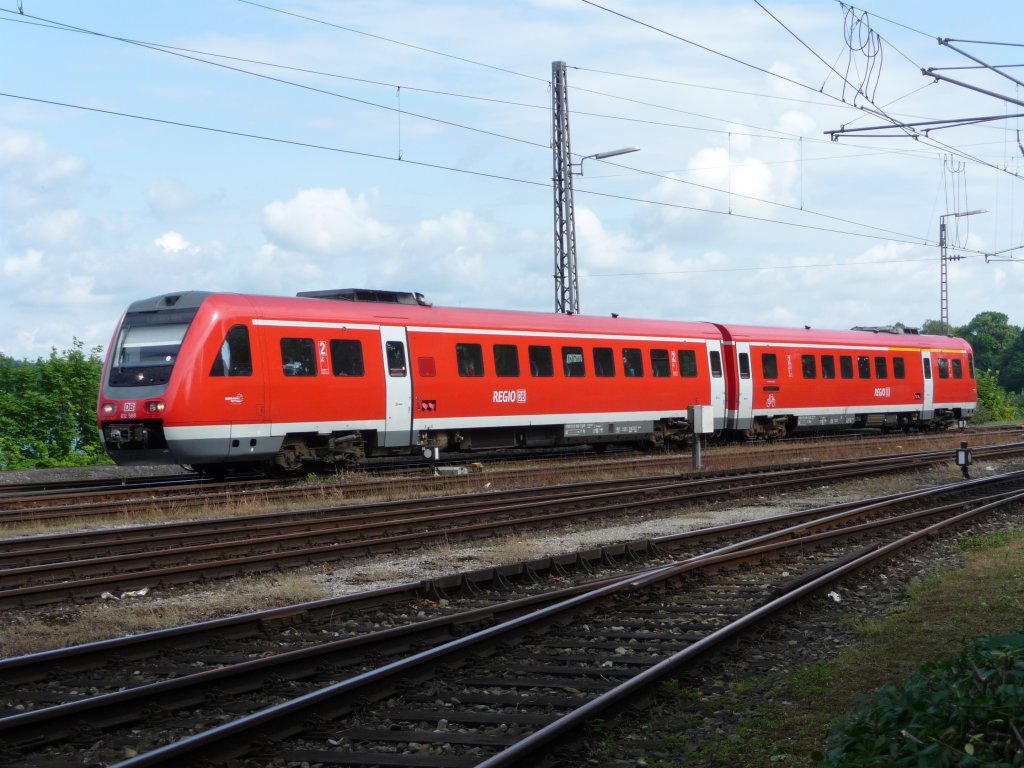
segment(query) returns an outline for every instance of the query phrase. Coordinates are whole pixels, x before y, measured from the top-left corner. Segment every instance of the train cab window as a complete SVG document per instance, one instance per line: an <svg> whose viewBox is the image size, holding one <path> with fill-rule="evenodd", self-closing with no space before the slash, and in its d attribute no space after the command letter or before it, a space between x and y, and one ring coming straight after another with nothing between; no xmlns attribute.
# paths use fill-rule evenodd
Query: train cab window
<svg viewBox="0 0 1024 768"><path fill-rule="evenodd" d="M774 353L762 353L761 360L762 375L764 379L769 379L773 380L778 378L778 368L777 355Z"/></svg>
<svg viewBox="0 0 1024 768"><path fill-rule="evenodd" d="M317 376L317 370L314 343L313 339L303 338L282 338L280 344L282 360L282 368L285 376Z"/></svg>
<svg viewBox="0 0 1024 768"><path fill-rule="evenodd" d="M405 377L407 374L407 369L405 349L405 343L398 341L386 341L385 346L385 353L389 376L394 377Z"/></svg>
<svg viewBox="0 0 1024 768"><path fill-rule="evenodd" d="M932 379L932 371L931 360L928 358L924 358L923 361L924 367L924 379Z"/></svg>
<svg viewBox="0 0 1024 768"><path fill-rule="evenodd" d="M563 366L563 374L567 377L583 377L586 375L585 368L584 356L582 347L562 347L561 350Z"/></svg>
<svg viewBox="0 0 1024 768"><path fill-rule="evenodd" d="M894 357L892 361L893 363L893 373L895 379L905 379L905 363L903 357Z"/></svg>
<svg viewBox="0 0 1024 768"><path fill-rule="evenodd" d="M594 347L592 355L595 375L598 377L615 377L614 353L612 348L598 347Z"/></svg>
<svg viewBox="0 0 1024 768"><path fill-rule="evenodd" d="M698 372L696 354L695 350L679 350L680 376L687 378L697 378Z"/></svg>
<svg viewBox="0 0 1024 768"><path fill-rule="evenodd" d="M710 352L709 359L712 378L722 378L722 363L720 351L715 350Z"/></svg>
<svg viewBox="0 0 1024 768"><path fill-rule="evenodd" d="M975 370L974 359L973 354L968 354L968 365L970 378L973 379L975 378Z"/></svg>
<svg viewBox="0 0 1024 768"><path fill-rule="evenodd" d="M361 341L349 339L331 339L330 344L330 350L333 376L342 377L360 377L365 375L363 354Z"/></svg>
<svg viewBox="0 0 1024 768"><path fill-rule="evenodd" d="M482 345L478 344L456 343L456 354L459 376L464 377L482 377L484 374Z"/></svg>
<svg viewBox="0 0 1024 768"><path fill-rule="evenodd" d="M853 363L852 356L846 355L842 355L840 358L840 374L842 379L854 379L853 368Z"/></svg>
<svg viewBox="0 0 1024 768"><path fill-rule="evenodd" d="M812 354L805 354L801 356L802 376L806 379L817 379L817 366L816 357Z"/></svg>
<svg viewBox="0 0 1024 768"><path fill-rule="evenodd" d="M886 357L875 356L874 361L876 378L880 379L888 379L888 362Z"/></svg>
<svg viewBox="0 0 1024 768"><path fill-rule="evenodd" d="M740 377L742 379L749 379L751 376L749 354L747 353L738 353L738 365Z"/></svg>
<svg viewBox="0 0 1024 768"><path fill-rule="evenodd" d="M870 358L866 356L858 356L857 360L858 378L863 379L867 379L871 378Z"/></svg>
<svg viewBox="0 0 1024 768"><path fill-rule="evenodd" d="M823 379L836 379L835 359L833 355L821 355L821 373Z"/></svg>
<svg viewBox="0 0 1024 768"><path fill-rule="evenodd" d="M495 368L495 372L498 377L518 377L520 374L520 369L518 353L518 349L515 345L499 344L495 344L493 348L493 356Z"/></svg>
<svg viewBox="0 0 1024 768"><path fill-rule="evenodd" d="M958 379L963 378L962 361L959 359L951 359L953 378Z"/></svg>
<svg viewBox="0 0 1024 768"><path fill-rule="evenodd" d="M430 356L421 356L417 358L417 364L419 377L430 378L436 377L436 362L434 357Z"/></svg>
<svg viewBox="0 0 1024 768"><path fill-rule="evenodd" d="M938 358L937 362L938 372L938 377L941 379L945 379L949 378L949 360L946 358Z"/></svg>
<svg viewBox="0 0 1024 768"><path fill-rule="evenodd" d="M623 348L623 363L624 375L627 377L642 377L644 374L642 350L634 348Z"/></svg>
<svg viewBox="0 0 1024 768"><path fill-rule="evenodd" d="M670 377L670 368L668 351L664 349L652 349L650 352L651 372L653 377Z"/></svg>
<svg viewBox="0 0 1024 768"><path fill-rule="evenodd" d="M210 372L210 377L231 376L251 376L253 371L252 366L251 351L248 328L244 325L235 325L228 332L219 350Z"/></svg>
<svg viewBox="0 0 1024 768"><path fill-rule="evenodd" d="M531 371L531 375L535 377L552 377L554 374L553 361L551 348L547 346L529 346L528 353Z"/></svg>

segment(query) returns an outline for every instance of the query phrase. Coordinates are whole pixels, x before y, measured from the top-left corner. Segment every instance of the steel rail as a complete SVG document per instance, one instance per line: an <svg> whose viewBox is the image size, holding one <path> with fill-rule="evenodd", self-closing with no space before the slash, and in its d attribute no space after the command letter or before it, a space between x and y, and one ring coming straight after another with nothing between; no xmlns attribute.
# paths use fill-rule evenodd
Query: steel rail
<svg viewBox="0 0 1024 768"><path fill-rule="evenodd" d="M190 765L199 760L219 760L244 754L259 734L271 729L279 738L302 732L310 717L329 718L350 708L353 698L381 695L394 676L418 678L446 660L460 657L489 642L518 635L537 626L563 623L569 614L585 609L613 595L652 588L697 571L761 558L779 546L787 548L814 546L829 538L861 536L869 527L862 525L787 539L783 542L749 547L736 545L679 563L644 571L603 585L431 649L392 662L282 704L276 705L120 763L123 768L160 765ZM482 766L525 765L556 738L578 729L583 722L638 691L641 686L662 678L711 648L803 597L904 547L952 526L1012 503L1024 501L1024 492L1017 492L978 506L970 502L959 502L931 511L932 515L952 508L975 507L886 544L869 544L839 559L837 566L817 570L811 579L798 579L784 586L784 594L745 616L641 672L635 680L616 687L554 723L539 730L498 755L482 762ZM895 525L894 521L886 520L870 524L872 528ZM908 517L917 519L922 513L914 512Z"/></svg>

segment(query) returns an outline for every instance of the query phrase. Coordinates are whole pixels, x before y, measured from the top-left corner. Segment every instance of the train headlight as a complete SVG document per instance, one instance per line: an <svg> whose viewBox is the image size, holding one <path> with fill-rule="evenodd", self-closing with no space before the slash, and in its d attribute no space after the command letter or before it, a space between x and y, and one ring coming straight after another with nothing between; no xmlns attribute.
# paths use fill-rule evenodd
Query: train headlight
<svg viewBox="0 0 1024 768"><path fill-rule="evenodd" d="M151 401L146 403L146 410L151 413L159 413L165 411L165 403L162 401Z"/></svg>
<svg viewBox="0 0 1024 768"><path fill-rule="evenodd" d="M102 406L102 413L106 415L110 415L116 412L116 405L111 403L104 403Z"/></svg>

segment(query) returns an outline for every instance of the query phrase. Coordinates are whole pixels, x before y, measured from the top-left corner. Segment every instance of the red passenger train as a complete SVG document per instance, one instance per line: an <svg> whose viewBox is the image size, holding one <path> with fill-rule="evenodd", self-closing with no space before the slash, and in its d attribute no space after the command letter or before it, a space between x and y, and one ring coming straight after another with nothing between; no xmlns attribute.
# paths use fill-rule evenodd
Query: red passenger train
<svg viewBox="0 0 1024 768"><path fill-rule="evenodd" d="M938 429L971 416L977 403L972 350L963 339L888 332L797 330L720 324L433 307L416 294L346 289L305 293L293 298L198 292L171 293L133 303L120 321L108 351L98 403L98 422L108 453L119 464L178 463L219 475L232 465L295 472L314 464L359 462L367 457L418 453L426 449L459 450L626 443L646 448L690 439L689 407L713 414L713 431L729 437L766 439L805 430L867 428Z"/></svg>

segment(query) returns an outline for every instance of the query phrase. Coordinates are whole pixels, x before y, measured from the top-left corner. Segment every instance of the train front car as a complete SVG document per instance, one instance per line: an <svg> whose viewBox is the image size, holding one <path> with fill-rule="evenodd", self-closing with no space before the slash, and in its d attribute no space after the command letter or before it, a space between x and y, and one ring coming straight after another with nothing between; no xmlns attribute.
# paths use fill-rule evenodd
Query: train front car
<svg viewBox="0 0 1024 768"><path fill-rule="evenodd" d="M252 363L248 327L235 304L246 299L193 291L158 296L131 303L114 333L104 366L98 402L98 424L107 452L118 465L180 464L200 469L217 468L218 473L226 462L243 460L256 465L255 440L247 439L243 455L231 456L232 431L242 427L223 415L225 403L238 403L240 409L259 401L259 385L250 377L228 377L233 373L251 373ZM203 382L208 380L224 383L223 394ZM246 419L249 432L255 419ZM245 390L257 386L255 394Z"/></svg>

